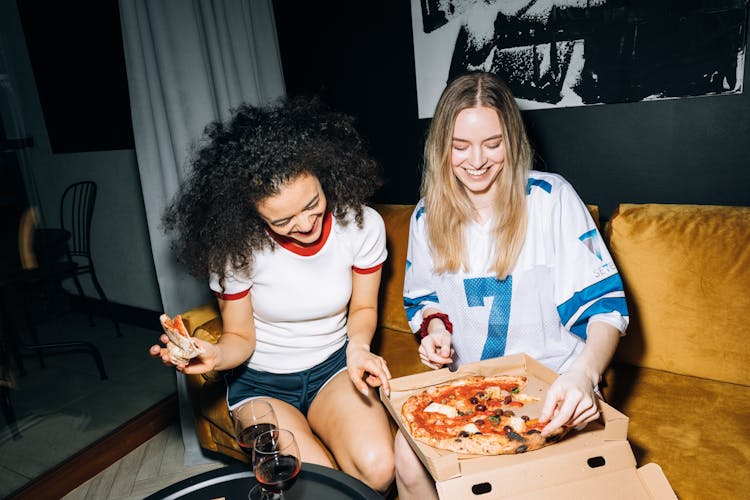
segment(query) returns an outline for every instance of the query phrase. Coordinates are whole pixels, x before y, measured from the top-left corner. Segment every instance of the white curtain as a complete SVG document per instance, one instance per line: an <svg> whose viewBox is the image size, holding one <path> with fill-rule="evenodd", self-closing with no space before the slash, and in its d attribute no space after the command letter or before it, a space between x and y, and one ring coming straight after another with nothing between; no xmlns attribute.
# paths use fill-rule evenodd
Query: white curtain
<svg viewBox="0 0 750 500"><path fill-rule="evenodd" d="M284 95L285 91L271 0L120 0L119 3L137 159L146 210L152 252L164 310L172 316L210 300L207 281L193 279L175 260L161 226L161 215L187 173L187 160L192 147L210 121L228 118L230 110L242 103L263 104ZM189 411L181 411L187 463L200 461L189 458L198 450L192 427L186 429ZM189 409L183 395L184 381L178 376L181 408Z"/></svg>

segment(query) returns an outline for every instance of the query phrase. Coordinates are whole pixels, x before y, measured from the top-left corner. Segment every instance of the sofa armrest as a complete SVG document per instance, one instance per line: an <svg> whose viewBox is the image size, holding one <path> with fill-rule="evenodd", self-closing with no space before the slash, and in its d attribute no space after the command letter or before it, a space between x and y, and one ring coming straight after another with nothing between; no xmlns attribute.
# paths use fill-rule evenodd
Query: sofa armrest
<svg viewBox="0 0 750 500"><path fill-rule="evenodd" d="M223 330L222 321L220 317L216 317L197 327L193 334L195 337L214 344L218 342L222 334ZM202 377L206 380L223 380L223 373L215 370L202 374Z"/></svg>
<svg viewBox="0 0 750 500"><path fill-rule="evenodd" d="M219 371L213 371L198 375L186 375L186 385L194 416L196 434L202 447L210 451L222 453L240 460L245 460L245 456L237 446L232 431L232 424L226 405L226 388L224 384L223 373ZM181 315L188 331L192 336L211 343L217 343L222 333L222 322L217 307L213 304L205 304L185 312Z"/></svg>
<svg viewBox="0 0 750 500"><path fill-rule="evenodd" d="M182 319L190 335L195 335L195 330L201 326L215 318L219 318L219 312L215 303L207 303L189 310L181 314Z"/></svg>
<svg viewBox="0 0 750 500"><path fill-rule="evenodd" d="M193 330L192 335L206 341L214 344L218 342L223 332L223 325L220 317L215 317L199 325Z"/></svg>

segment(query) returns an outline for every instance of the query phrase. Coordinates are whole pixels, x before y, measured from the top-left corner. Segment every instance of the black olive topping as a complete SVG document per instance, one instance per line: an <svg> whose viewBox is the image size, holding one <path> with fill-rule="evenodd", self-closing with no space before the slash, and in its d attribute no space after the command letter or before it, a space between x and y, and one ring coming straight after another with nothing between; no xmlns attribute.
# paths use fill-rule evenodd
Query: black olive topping
<svg viewBox="0 0 750 500"><path fill-rule="evenodd" d="M521 442L525 442L524 438L514 431L509 431L505 434L512 440L521 441Z"/></svg>

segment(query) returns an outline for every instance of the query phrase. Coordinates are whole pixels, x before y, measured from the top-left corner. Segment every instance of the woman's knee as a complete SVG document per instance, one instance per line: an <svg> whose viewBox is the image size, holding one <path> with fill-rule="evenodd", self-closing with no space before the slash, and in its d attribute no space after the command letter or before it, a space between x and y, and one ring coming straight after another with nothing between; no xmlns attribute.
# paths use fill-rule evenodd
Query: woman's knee
<svg viewBox="0 0 750 500"><path fill-rule="evenodd" d="M395 469L393 449L390 445L384 446L359 446L353 460L356 467L368 485L381 492L386 490L394 480Z"/></svg>

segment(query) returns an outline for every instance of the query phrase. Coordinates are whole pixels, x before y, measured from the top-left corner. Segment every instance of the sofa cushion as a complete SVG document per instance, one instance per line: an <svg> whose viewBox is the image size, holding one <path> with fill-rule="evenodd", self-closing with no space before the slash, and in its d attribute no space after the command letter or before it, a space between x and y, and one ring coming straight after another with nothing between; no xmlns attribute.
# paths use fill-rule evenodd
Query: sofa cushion
<svg viewBox="0 0 750 500"><path fill-rule="evenodd" d="M586 206L590 213L596 225L597 229L601 229L600 224L600 215L599 206L597 205L593 205L587 204Z"/></svg>
<svg viewBox="0 0 750 500"><path fill-rule="evenodd" d="M606 379L609 384L603 391L609 403L620 410L629 417L628 436L639 466L652 462L659 464L679 498L687 499L712 498L718 499L745 498L750 489L750 435L747 431L750 412L750 387L622 364L616 364L608 371Z"/></svg>
<svg viewBox="0 0 750 500"><path fill-rule="evenodd" d="M196 329L210 320L219 316L219 312L215 301L198 306L182 313L181 316L187 330L194 336Z"/></svg>
<svg viewBox="0 0 750 500"><path fill-rule="evenodd" d="M221 318L216 316L199 325L192 330L192 335L202 340L213 343L217 343L223 332L223 327ZM200 375L200 376L206 380L223 380L223 373L213 370Z"/></svg>
<svg viewBox="0 0 750 500"><path fill-rule="evenodd" d="M393 378L400 377L416 373L430 370L430 368L421 363L418 352L419 345L419 341L415 335L410 334L386 328L379 328L376 333L371 346L372 351L383 357L386 361L390 372Z"/></svg>
<svg viewBox="0 0 750 500"><path fill-rule="evenodd" d="M217 343L223 332L223 326L221 317L217 316L198 326L193 333L194 336L203 340L213 343Z"/></svg>
<svg viewBox="0 0 750 500"><path fill-rule="evenodd" d="M748 335L747 314L750 308L750 207L647 204L622 204L614 213L607 227L608 245L624 280L631 318L630 326L618 349L617 358L630 364L745 385L750 384L750 352L747 348Z"/></svg>
<svg viewBox="0 0 750 500"><path fill-rule="evenodd" d="M406 257L408 245L410 218L414 209L414 205L383 204L373 206L385 220L388 256L383 268L381 286L380 290L378 322L382 327L401 332L411 334L403 305L403 288Z"/></svg>

